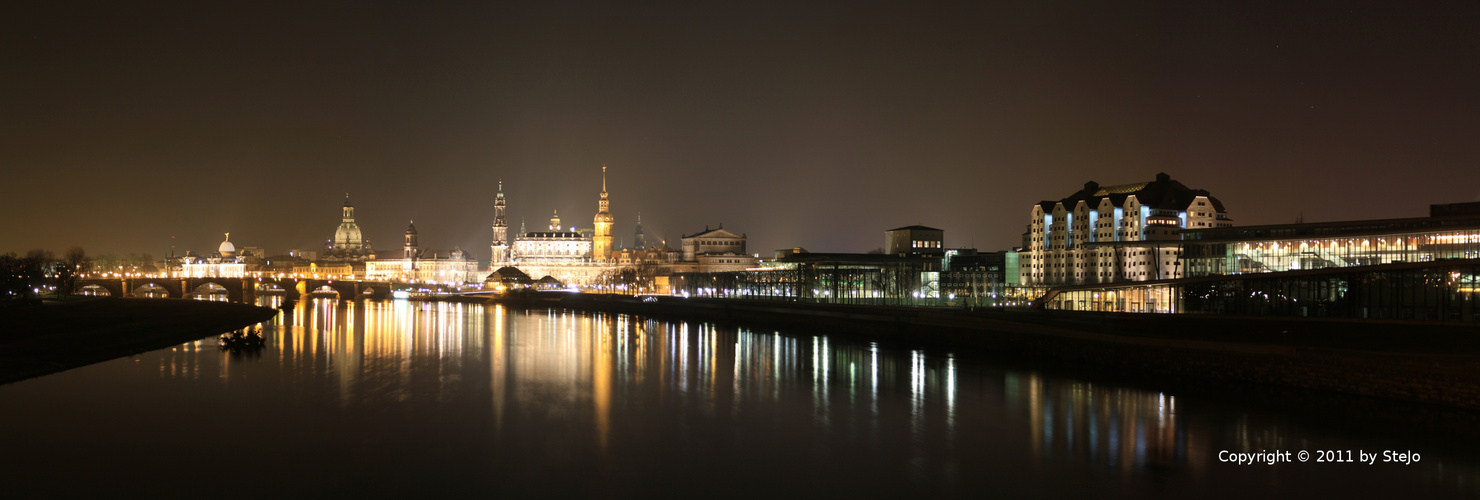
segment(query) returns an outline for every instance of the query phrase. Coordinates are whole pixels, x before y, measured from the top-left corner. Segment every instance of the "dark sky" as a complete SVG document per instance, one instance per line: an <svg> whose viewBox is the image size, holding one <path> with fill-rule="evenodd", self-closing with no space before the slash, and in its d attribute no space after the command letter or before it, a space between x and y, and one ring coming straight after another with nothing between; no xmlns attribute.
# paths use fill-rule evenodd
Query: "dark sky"
<svg viewBox="0 0 1480 500"><path fill-rule="evenodd" d="M407 220L415 219L424 247L461 247L487 259L495 184L503 178L512 226L543 227L553 209L570 225L590 226L600 188L600 166L607 164L616 238L629 244L638 211L653 242L720 225L749 235L750 250L768 258L776 248L860 252L882 246L884 229L918 223L945 229L947 246L1002 250L1018 243L1032 203L1069 195L1091 179L1109 185L1150 180L1159 171L1220 198L1239 225L1421 216L1429 204L1480 200L1480 7L1209 2L714 2L630 3L374 2L184 2L180 3L15 1L0 7L0 155L3 175L0 252L81 245L91 253L166 253L174 236L178 250L213 251L226 231L238 247L319 249L338 224L339 204L349 192L366 235L382 250L398 248Z"/></svg>

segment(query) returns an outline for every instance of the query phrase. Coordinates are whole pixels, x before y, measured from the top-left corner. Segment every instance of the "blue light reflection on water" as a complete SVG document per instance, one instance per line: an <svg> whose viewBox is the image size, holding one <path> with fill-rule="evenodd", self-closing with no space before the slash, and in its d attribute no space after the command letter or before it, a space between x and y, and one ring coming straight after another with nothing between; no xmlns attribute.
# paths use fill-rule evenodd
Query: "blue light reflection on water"
<svg viewBox="0 0 1480 500"><path fill-rule="evenodd" d="M1300 490L1476 493L1476 464L1432 454L1414 468L1317 464L1241 467L1218 462L1218 450L1369 448L1375 441L1293 423L1282 416L1163 393L1000 367L956 354L897 349L831 336L800 336L698 323L660 321L629 316L433 302L310 299L264 326L269 346L258 352L223 352L207 339L0 388L7 453L0 478L38 496L108 494L118 484L150 496L190 496L200 488L224 494L329 495L488 491L533 495L708 491L728 496L776 491L882 495L989 491L1001 494L1195 494ZM214 473L222 467L247 467L266 480L222 484ZM79 473L98 481L66 481Z"/></svg>

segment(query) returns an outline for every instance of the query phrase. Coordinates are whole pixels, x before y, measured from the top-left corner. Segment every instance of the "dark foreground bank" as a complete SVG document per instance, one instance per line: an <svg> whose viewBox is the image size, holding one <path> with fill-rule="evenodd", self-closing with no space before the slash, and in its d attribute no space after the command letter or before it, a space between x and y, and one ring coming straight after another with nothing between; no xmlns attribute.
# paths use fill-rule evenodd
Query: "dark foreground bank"
<svg viewBox="0 0 1480 500"><path fill-rule="evenodd" d="M245 304L174 299L104 298L51 305L0 309L0 385L146 351L167 347L242 328L271 319L277 314L276 310Z"/></svg>
<svg viewBox="0 0 1480 500"><path fill-rule="evenodd" d="M917 345L986 350L1016 361L1126 378L1139 378L1189 387L1216 386L1235 389L1251 384L1369 396L1468 409L1480 409L1480 328L1468 325L1287 318L1267 318L1032 311L982 311L665 297L643 299L589 294L542 294L497 300L512 306L553 307L724 322L763 327L810 329Z"/></svg>

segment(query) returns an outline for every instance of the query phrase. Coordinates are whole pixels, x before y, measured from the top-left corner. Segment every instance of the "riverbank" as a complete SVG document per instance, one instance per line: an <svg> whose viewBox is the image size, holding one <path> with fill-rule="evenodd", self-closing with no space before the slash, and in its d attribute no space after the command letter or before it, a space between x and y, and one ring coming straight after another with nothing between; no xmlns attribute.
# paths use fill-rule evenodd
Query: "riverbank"
<svg viewBox="0 0 1480 500"><path fill-rule="evenodd" d="M931 347L989 351L1004 358L1038 365L1066 367L1076 371L1150 380L1187 387L1237 387L1253 384L1377 397L1480 410L1480 325L1280 318L989 310L982 311L665 297L639 298L585 294L539 294L494 300L513 306L566 308L824 332Z"/></svg>
<svg viewBox="0 0 1480 500"><path fill-rule="evenodd" d="M0 385L195 340L242 328L271 319L277 314L276 310L245 304L175 299L101 298L35 306L0 309Z"/></svg>

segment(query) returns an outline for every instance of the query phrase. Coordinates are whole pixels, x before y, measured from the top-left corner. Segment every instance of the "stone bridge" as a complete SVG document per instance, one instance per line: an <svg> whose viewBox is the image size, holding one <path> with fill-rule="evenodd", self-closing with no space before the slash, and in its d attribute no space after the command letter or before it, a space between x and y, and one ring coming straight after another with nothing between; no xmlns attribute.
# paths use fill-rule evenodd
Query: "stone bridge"
<svg viewBox="0 0 1480 500"><path fill-rule="evenodd" d="M109 295L117 297L132 297L143 288L162 289L170 298L191 298L197 295L209 293L212 285L224 289L230 301L252 303L258 293L268 291L281 291L286 300L295 301L303 296L326 288L333 291L342 299L389 298L392 286L390 282L372 281L255 277L236 278L216 277L164 277L156 278L134 277L115 277L111 278L84 278L77 281L73 293L77 293L90 286L100 287L108 291Z"/></svg>

